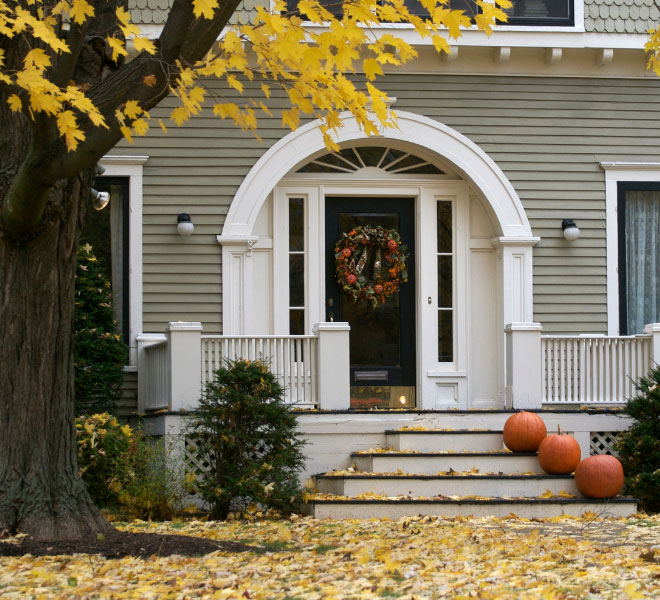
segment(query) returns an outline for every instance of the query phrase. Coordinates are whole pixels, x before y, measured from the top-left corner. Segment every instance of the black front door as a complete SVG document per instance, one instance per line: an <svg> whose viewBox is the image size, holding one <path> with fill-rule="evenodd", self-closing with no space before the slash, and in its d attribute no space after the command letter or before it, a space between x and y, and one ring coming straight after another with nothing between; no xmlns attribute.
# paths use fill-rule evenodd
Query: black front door
<svg viewBox="0 0 660 600"><path fill-rule="evenodd" d="M350 324L351 404L354 408L414 406L416 329L415 325L414 202L413 198L368 198L326 197L326 320L346 321ZM407 246L407 271L408 281L402 284L399 291L375 306L367 300L361 299L356 302L351 296L342 290L336 279L335 244L343 235L356 227L367 226L381 226L386 229L395 229L400 235L402 244ZM367 261L366 271L374 267Z"/></svg>

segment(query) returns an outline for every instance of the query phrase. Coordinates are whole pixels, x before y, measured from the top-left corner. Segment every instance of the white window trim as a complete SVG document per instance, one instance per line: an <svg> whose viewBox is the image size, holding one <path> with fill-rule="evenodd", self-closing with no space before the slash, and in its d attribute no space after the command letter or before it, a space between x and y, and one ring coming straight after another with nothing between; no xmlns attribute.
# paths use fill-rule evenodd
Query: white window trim
<svg viewBox="0 0 660 600"><path fill-rule="evenodd" d="M618 182L660 182L660 162L642 162L604 161L599 164L605 172L606 196L606 238L607 308L608 335L613 336L620 335L619 324L619 295L618 262L619 255L618 240L618 220L617 216Z"/></svg>
<svg viewBox="0 0 660 600"><path fill-rule="evenodd" d="M129 317L129 368L137 368L137 336L142 333L143 315L142 240L143 191L143 166L150 157L141 155L106 155L99 162L105 168L104 176L111 177L125 177L129 179Z"/></svg>

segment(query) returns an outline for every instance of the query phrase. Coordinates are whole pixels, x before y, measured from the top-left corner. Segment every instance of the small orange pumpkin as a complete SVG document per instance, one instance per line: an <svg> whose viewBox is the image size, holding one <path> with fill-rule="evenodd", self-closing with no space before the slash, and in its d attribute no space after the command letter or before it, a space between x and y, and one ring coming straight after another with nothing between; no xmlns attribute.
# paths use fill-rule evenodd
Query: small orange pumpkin
<svg viewBox="0 0 660 600"><path fill-rule="evenodd" d="M588 457L580 462L575 469L575 482L578 489L584 496L591 498L609 498L614 496L622 489L624 481L624 475L622 466L619 460L613 456L609 455L598 455Z"/></svg>
<svg viewBox="0 0 660 600"><path fill-rule="evenodd" d="M521 411L508 418L504 426L503 433L504 443L508 449L514 452L536 452L540 444L547 434L546 426L542 419L536 414L525 411Z"/></svg>
<svg viewBox="0 0 660 600"><path fill-rule="evenodd" d="M558 433L549 436L542 440L538 450L538 458L540 466L546 473L554 475L564 475L572 473L580 461L581 455L581 449L574 437L562 434L558 425Z"/></svg>

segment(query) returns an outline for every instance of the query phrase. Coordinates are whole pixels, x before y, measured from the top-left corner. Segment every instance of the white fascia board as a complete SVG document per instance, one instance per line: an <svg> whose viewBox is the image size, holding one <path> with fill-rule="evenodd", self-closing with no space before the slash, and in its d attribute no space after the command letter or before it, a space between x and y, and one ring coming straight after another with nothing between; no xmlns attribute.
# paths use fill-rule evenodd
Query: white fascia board
<svg viewBox="0 0 660 600"><path fill-rule="evenodd" d="M493 28L493 33L489 36L476 29L463 30L460 39L447 39L451 46L491 47L543 48L594 48L642 50L648 39L648 34L610 33L601 33L585 32L583 26L548 27L534 26L509 26L501 25ZM433 44L430 38L420 38L413 26L408 24L383 24L378 27L369 27L370 33L375 37L385 34L394 34L413 46L429 46ZM151 39L157 39L164 28L160 25L144 25L140 27L144 34ZM307 23L304 25L310 32L321 33L329 29L325 26ZM224 31L218 38L223 37Z"/></svg>

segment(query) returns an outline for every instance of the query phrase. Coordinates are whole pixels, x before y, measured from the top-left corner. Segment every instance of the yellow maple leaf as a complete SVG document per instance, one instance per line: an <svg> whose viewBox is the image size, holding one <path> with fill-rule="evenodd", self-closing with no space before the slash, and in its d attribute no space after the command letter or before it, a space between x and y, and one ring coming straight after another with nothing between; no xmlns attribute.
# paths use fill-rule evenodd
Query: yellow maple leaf
<svg viewBox="0 0 660 600"><path fill-rule="evenodd" d="M85 0L73 0L71 7L70 14L76 24L82 24L86 21L88 17L94 16L94 8Z"/></svg>
<svg viewBox="0 0 660 600"><path fill-rule="evenodd" d="M147 121L143 118L137 118L133 123L133 129L136 135L141 136L145 136L149 128Z"/></svg>
<svg viewBox="0 0 660 600"><path fill-rule="evenodd" d="M7 98L7 102L9 105L12 111L17 112L21 111L22 107L22 102L19 96L14 93Z"/></svg>
<svg viewBox="0 0 660 600"><path fill-rule="evenodd" d="M146 75L143 79L143 83L149 87L153 87L156 85L157 81L156 76L152 74L148 74L150 75Z"/></svg>
<svg viewBox="0 0 660 600"><path fill-rule="evenodd" d="M235 89L241 93L243 92L244 87L241 81L237 79L236 75L230 74L227 77L227 81L228 85L234 89Z"/></svg>
<svg viewBox="0 0 660 600"><path fill-rule="evenodd" d="M76 149L80 141L85 139L83 132L78 128L75 117L72 111L66 110L57 115L57 119L56 119L58 130L65 139L68 151L71 151Z"/></svg>
<svg viewBox="0 0 660 600"><path fill-rule="evenodd" d="M136 100L130 100L126 102L123 112L130 119L134 119L138 117L143 112L139 104Z"/></svg>
<svg viewBox="0 0 660 600"><path fill-rule="evenodd" d="M217 0L193 0L193 11L194 15L198 18L202 16L207 19L213 18L214 11L218 8L218 4Z"/></svg>
<svg viewBox="0 0 660 600"><path fill-rule="evenodd" d="M183 107L177 107L170 112L170 117L179 127L188 119L188 115L186 111Z"/></svg>
<svg viewBox="0 0 660 600"><path fill-rule="evenodd" d="M26 68L34 68L39 71L42 71L52 64L50 57L43 49L37 48L32 50L31 50L26 54L23 62Z"/></svg>
<svg viewBox="0 0 660 600"><path fill-rule="evenodd" d="M371 81L373 81L377 75L383 75L383 72L381 66L376 59L368 58L363 61L363 69L366 77Z"/></svg>
<svg viewBox="0 0 660 600"><path fill-rule="evenodd" d="M296 108L292 108L287 110L282 111L282 125L289 127L292 131L298 128L299 120L299 113Z"/></svg>
<svg viewBox="0 0 660 600"><path fill-rule="evenodd" d="M121 56L127 56L128 54L125 48L123 41L117 38L113 37L107 37L106 40L108 44L112 50L112 60L115 61Z"/></svg>
<svg viewBox="0 0 660 600"><path fill-rule="evenodd" d="M555 495L550 490L546 489L546 491L538 497L548 499L553 497Z"/></svg>
<svg viewBox="0 0 660 600"><path fill-rule="evenodd" d="M156 54L156 47L154 43L147 38L141 37L136 37L132 40L134 48L138 52L144 51L152 55Z"/></svg>

